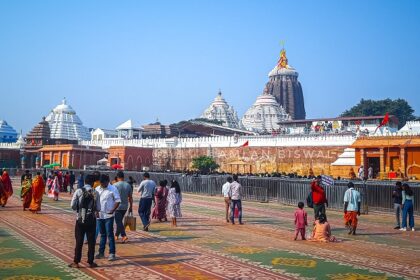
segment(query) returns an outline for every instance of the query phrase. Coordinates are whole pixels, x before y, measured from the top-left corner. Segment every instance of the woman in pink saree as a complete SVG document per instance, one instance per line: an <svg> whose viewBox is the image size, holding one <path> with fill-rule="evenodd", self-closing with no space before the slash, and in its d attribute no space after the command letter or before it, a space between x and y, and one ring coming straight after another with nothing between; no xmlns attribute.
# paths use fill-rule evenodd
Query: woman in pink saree
<svg viewBox="0 0 420 280"><path fill-rule="evenodd" d="M48 197L52 197L54 201L58 201L58 199L60 191L60 186L58 176L57 172L56 174L55 172L51 186L51 188L49 190Z"/></svg>

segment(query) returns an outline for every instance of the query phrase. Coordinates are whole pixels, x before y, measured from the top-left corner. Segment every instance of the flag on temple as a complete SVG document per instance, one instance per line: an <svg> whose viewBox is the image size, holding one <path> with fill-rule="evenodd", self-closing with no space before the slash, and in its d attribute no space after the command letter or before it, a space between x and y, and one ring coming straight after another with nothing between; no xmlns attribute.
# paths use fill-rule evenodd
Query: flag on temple
<svg viewBox="0 0 420 280"><path fill-rule="evenodd" d="M375 132L376 134L377 129L378 129L383 126L387 124L389 121L389 113L387 112L384 117L380 124L379 124L375 130L374 134Z"/></svg>
<svg viewBox="0 0 420 280"><path fill-rule="evenodd" d="M242 143L241 147L245 147L249 146L249 141L247 140L243 145Z"/></svg>

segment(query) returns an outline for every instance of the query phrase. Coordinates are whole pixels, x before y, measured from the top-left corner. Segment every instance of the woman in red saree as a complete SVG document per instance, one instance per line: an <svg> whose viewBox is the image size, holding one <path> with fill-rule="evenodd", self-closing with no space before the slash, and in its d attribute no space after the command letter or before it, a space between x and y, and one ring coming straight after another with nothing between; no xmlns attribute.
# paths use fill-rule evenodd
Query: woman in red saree
<svg viewBox="0 0 420 280"><path fill-rule="evenodd" d="M40 211L41 211L41 205L43 196L45 192L45 184L43 179L39 172L38 172L32 183L32 199L30 205L29 210L36 214Z"/></svg>
<svg viewBox="0 0 420 280"><path fill-rule="evenodd" d="M153 209L152 217L153 219L157 219L161 222L163 219L167 222L166 210L167 202L167 198L168 192L166 186L167 182L165 179L164 181L160 181L156 191L155 194L155 205Z"/></svg>
<svg viewBox="0 0 420 280"><path fill-rule="evenodd" d="M7 171L4 170L2 175L1 178L3 185L3 190L0 195L0 205L3 207L5 207L7 203L8 198L13 195L13 190L11 180L9 176Z"/></svg>
<svg viewBox="0 0 420 280"><path fill-rule="evenodd" d="M22 185L21 192L21 196L23 203L23 209L25 212L27 208L29 208L32 198L32 184L31 175L26 175Z"/></svg>

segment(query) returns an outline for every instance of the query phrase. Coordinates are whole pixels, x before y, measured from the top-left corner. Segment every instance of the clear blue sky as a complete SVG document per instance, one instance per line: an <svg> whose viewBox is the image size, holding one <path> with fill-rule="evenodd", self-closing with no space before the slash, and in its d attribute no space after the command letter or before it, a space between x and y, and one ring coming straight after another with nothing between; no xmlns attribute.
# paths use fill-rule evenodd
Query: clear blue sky
<svg viewBox="0 0 420 280"><path fill-rule="evenodd" d="M362 99L405 98L415 110L415 115L420 115L419 87L420 69L420 1L179 1L0 1L0 86L1 102L0 119L5 119L18 130L28 131L65 96L87 127L112 128L130 118L143 125L158 119L165 124L198 117L214 98L220 88L228 102L237 110L240 117L262 91L268 79L267 74L276 64L281 46L280 41L284 39L290 65L298 70L304 93L307 117L334 117Z"/></svg>

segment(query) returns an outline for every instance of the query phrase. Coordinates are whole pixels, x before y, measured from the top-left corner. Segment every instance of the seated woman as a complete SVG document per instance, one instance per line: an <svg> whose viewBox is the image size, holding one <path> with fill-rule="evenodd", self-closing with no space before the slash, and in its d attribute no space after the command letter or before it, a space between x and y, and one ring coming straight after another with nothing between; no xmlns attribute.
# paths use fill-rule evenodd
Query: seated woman
<svg viewBox="0 0 420 280"><path fill-rule="evenodd" d="M315 221L315 223L310 241L325 242L336 242L338 241L335 237L331 235L331 229L329 224L326 220L326 216L324 214L320 214L318 220Z"/></svg>

